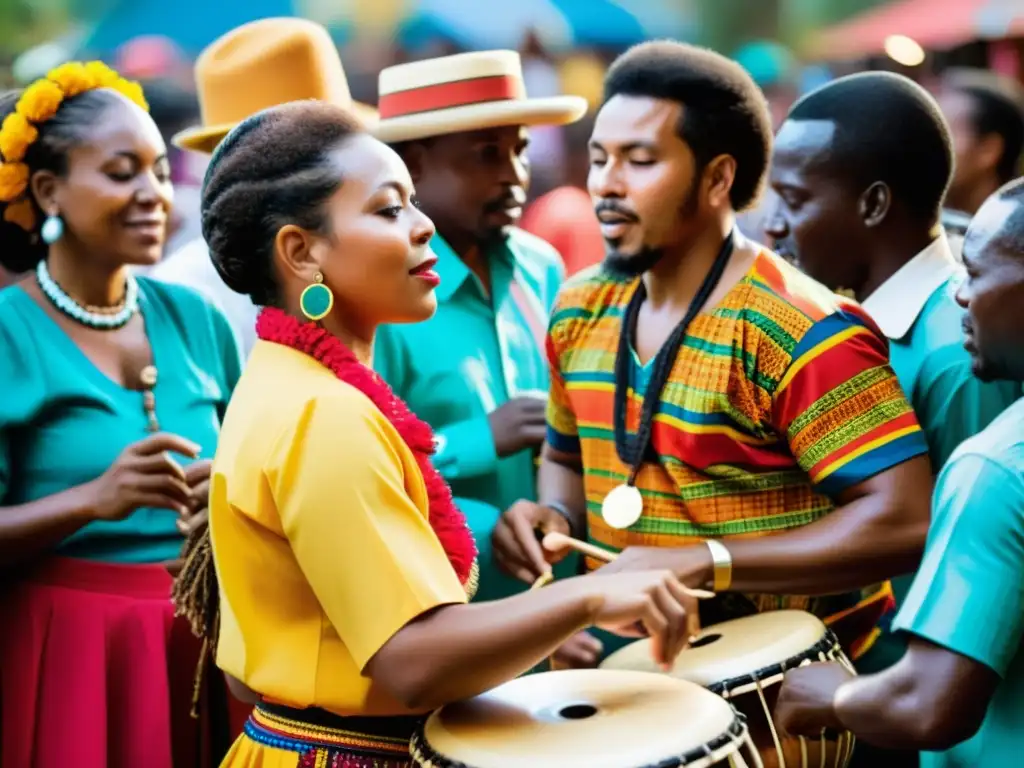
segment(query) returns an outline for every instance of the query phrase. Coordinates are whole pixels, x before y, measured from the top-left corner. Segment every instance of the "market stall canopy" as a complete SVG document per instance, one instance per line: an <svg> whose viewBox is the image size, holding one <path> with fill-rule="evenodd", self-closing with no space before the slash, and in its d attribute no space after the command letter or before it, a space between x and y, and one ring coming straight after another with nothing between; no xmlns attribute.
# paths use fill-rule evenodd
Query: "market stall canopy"
<svg viewBox="0 0 1024 768"><path fill-rule="evenodd" d="M887 38L895 35L902 35L910 38L926 49L946 50L976 39L999 38L1024 33L1024 2L1020 0L897 0L865 12L817 33L812 40L808 52L812 58L835 61L873 55L883 52Z"/></svg>
<svg viewBox="0 0 1024 768"><path fill-rule="evenodd" d="M546 49L557 50L595 46L622 48L653 37L687 37L691 34L694 15L687 2L679 0L647 0L640 4L624 0L514 0L508 3L474 4L466 0L405 0L402 8L404 17L399 25L400 39L412 48L427 37L438 34L467 49L517 48L529 31L535 34Z"/></svg>
<svg viewBox="0 0 1024 768"><path fill-rule="evenodd" d="M299 15L297 5L293 0L247 0L243 3L204 0L120 0L98 22L82 42L78 55L109 57L125 42L142 36L157 35L167 38L187 54L194 56L219 37L230 30L256 19L274 17L287 17Z"/></svg>

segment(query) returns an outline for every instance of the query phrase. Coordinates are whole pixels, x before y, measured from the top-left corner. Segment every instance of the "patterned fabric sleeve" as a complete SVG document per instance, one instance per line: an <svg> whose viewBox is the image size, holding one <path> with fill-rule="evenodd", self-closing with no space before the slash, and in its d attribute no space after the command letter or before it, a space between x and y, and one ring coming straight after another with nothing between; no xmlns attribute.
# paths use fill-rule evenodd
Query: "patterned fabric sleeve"
<svg viewBox="0 0 1024 768"><path fill-rule="evenodd" d="M562 453L574 455L580 455L580 444L576 416L573 410L561 364L561 340L564 333L564 324L567 320L558 300L554 309L545 346L550 372L550 384L547 411L547 443L554 449Z"/></svg>
<svg viewBox="0 0 1024 768"><path fill-rule="evenodd" d="M773 395L775 427L785 436L795 458L821 492L831 497L886 470L928 451L924 435L889 363L887 341L862 309L848 304L813 325L797 344L786 372Z"/></svg>

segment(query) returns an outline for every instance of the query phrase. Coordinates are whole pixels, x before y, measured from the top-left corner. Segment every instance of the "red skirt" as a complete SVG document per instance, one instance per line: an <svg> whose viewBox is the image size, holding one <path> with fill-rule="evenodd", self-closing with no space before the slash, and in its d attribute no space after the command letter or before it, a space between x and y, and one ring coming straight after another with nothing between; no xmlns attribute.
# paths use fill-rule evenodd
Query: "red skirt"
<svg viewBox="0 0 1024 768"><path fill-rule="evenodd" d="M216 766L233 739L240 733L250 708L230 698L221 675L208 676L201 720L190 717L194 676L201 646L184 621L174 617L170 596L172 577L162 565L123 565L54 557L38 563L15 580L0 582L0 763L5 768L186 768Z"/></svg>

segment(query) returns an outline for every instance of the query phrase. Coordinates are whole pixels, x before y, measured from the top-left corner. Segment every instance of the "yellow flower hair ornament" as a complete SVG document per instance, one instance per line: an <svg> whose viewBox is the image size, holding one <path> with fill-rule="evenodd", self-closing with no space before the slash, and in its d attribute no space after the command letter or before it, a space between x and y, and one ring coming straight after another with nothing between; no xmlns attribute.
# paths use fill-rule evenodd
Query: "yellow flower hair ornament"
<svg viewBox="0 0 1024 768"><path fill-rule="evenodd" d="M29 148L39 137L38 126L54 117L65 100L90 90L109 88L118 92L145 110L149 109L141 87L137 82L127 80L102 62L95 61L86 63L74 62L61 65L24 89L12 113L5 117L0 127L0 204L4 204L3 220L13 223L28 231L34 229L36 222L35 212L28 194L29 168L23 161Z"/></svg>

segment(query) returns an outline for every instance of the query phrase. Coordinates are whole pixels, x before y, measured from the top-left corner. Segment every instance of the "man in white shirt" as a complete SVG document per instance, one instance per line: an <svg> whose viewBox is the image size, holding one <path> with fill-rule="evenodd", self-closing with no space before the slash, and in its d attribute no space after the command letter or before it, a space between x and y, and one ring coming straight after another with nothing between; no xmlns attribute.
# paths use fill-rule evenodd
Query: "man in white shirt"
<svg viewBox="0 0 1024 768"><path fill-rule="evenodd" d="M318 99L350 108L367 123L375 120L376 110L353 102L338 52L326 29L312 22L296 18L272 18L252 22L228 32L204 50L196 61L195 76L201 107L202 125L182 132L174 137L174 143L184 149L210 154L233 127L252 114L279 104L302 99ZM188 286L200 292L224 313L236 334L243 354L247 355L256 339L255 324L258 309L250 300L227 287L214 267L203 238L195 238L170 254L149 273L152 278Z"/></svg>

